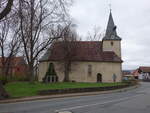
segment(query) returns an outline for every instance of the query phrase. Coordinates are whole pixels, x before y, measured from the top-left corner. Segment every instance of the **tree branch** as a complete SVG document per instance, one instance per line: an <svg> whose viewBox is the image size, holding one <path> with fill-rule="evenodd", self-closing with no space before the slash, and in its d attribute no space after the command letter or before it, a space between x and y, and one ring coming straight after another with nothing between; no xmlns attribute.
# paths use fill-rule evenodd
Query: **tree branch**
<svg viewBox="0 0 150 113"><path fill-rule="evenodd" d="M8 0L8 2L5 8L0 14L0 21L2 19L6 16L7 16L10 11L11 11L11 6L12 8L13 2L15 0Z"/></svg>

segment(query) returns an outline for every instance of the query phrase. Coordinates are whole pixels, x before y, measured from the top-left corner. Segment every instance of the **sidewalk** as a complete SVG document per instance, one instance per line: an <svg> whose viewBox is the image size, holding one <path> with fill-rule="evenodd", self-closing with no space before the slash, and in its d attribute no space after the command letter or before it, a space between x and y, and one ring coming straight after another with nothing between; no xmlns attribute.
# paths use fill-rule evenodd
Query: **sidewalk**
<svg viewBox="0 0 150 113"><path fill-rule="evenodd" d="M60 98L68 97L83 96L95 95L104 94L113 93L117 92L121 92L134 89L140 86L138 85L134 86L131 86L127 88L120 89L107 91L92 92L78 93L66 94L52 95L44 96L40 96L26 97L22 98L12 99L0 100L0 104L5 103L11 103L20 102L29 101L40 100L45 99Z"/></svg>

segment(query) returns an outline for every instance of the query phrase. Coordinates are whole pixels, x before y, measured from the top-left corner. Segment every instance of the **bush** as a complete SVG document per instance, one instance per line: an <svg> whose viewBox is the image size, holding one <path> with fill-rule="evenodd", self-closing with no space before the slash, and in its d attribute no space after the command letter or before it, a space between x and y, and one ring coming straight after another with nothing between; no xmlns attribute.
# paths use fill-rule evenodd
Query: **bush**
<svg viewBox="0 0 150 113"><path fill-rule="evenodd" d="M46 76L42 78L42 79L44 83L48 81L47 78L50 76L56 76L57 78L57 75L55 71L54 64L52 63L50 63L47 71L45 75Z"/></svg>
<svg viewBox="0 0 150 113"><path fill-rule="evenodd" d="M51 75L56 75L56 74L53 63L50 63L49 66L48 71L47 69L46 75L50 76Z"/></svg>
<svg viewBox="0 0 150 113"><path fill-rule="evenodd" d="M7 81L6 77L2 76L0 76L0 80L4 86L6 84L7 82Z"/></svg>

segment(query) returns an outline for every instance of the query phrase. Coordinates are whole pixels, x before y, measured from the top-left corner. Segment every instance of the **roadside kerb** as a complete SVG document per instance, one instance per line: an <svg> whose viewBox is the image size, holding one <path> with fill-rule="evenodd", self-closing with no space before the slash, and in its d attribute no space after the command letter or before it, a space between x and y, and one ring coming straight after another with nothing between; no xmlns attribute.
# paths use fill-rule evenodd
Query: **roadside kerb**
<svg viewBox="0 0 150 113"><path fill-rule="evenodd" d="M105 91L91 92L79 93L65 94L52 95L44 96L40 96L26 97L22 98L12 99L0 100L0 104L7 103L13 103L18 102L31 101L40 100L47 99L62 98L68 97L83 96L88 96L93 95L106 94L111 93L122 92L134 89L140 86L139 84L137 85L128 87L120 89L114 90Z"/></svg>

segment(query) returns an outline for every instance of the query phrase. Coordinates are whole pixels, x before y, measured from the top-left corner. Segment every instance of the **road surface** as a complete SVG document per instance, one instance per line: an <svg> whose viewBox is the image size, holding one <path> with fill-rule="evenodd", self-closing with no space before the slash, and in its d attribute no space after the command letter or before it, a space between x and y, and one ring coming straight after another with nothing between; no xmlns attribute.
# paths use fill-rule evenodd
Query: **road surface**
<svg viewBox="0 0 150 113"><path fill-rule="evenodd" d="M73 97L63 98L51 99L34 101L24 102L15 103L11 104L0 104L0 113L60 113L66 112L63 111L69 111L67 113L150 113L150 83L141 83L141 86L138 88L124 92L113 93L109 94L104 94L88 96Z"/></svg>

